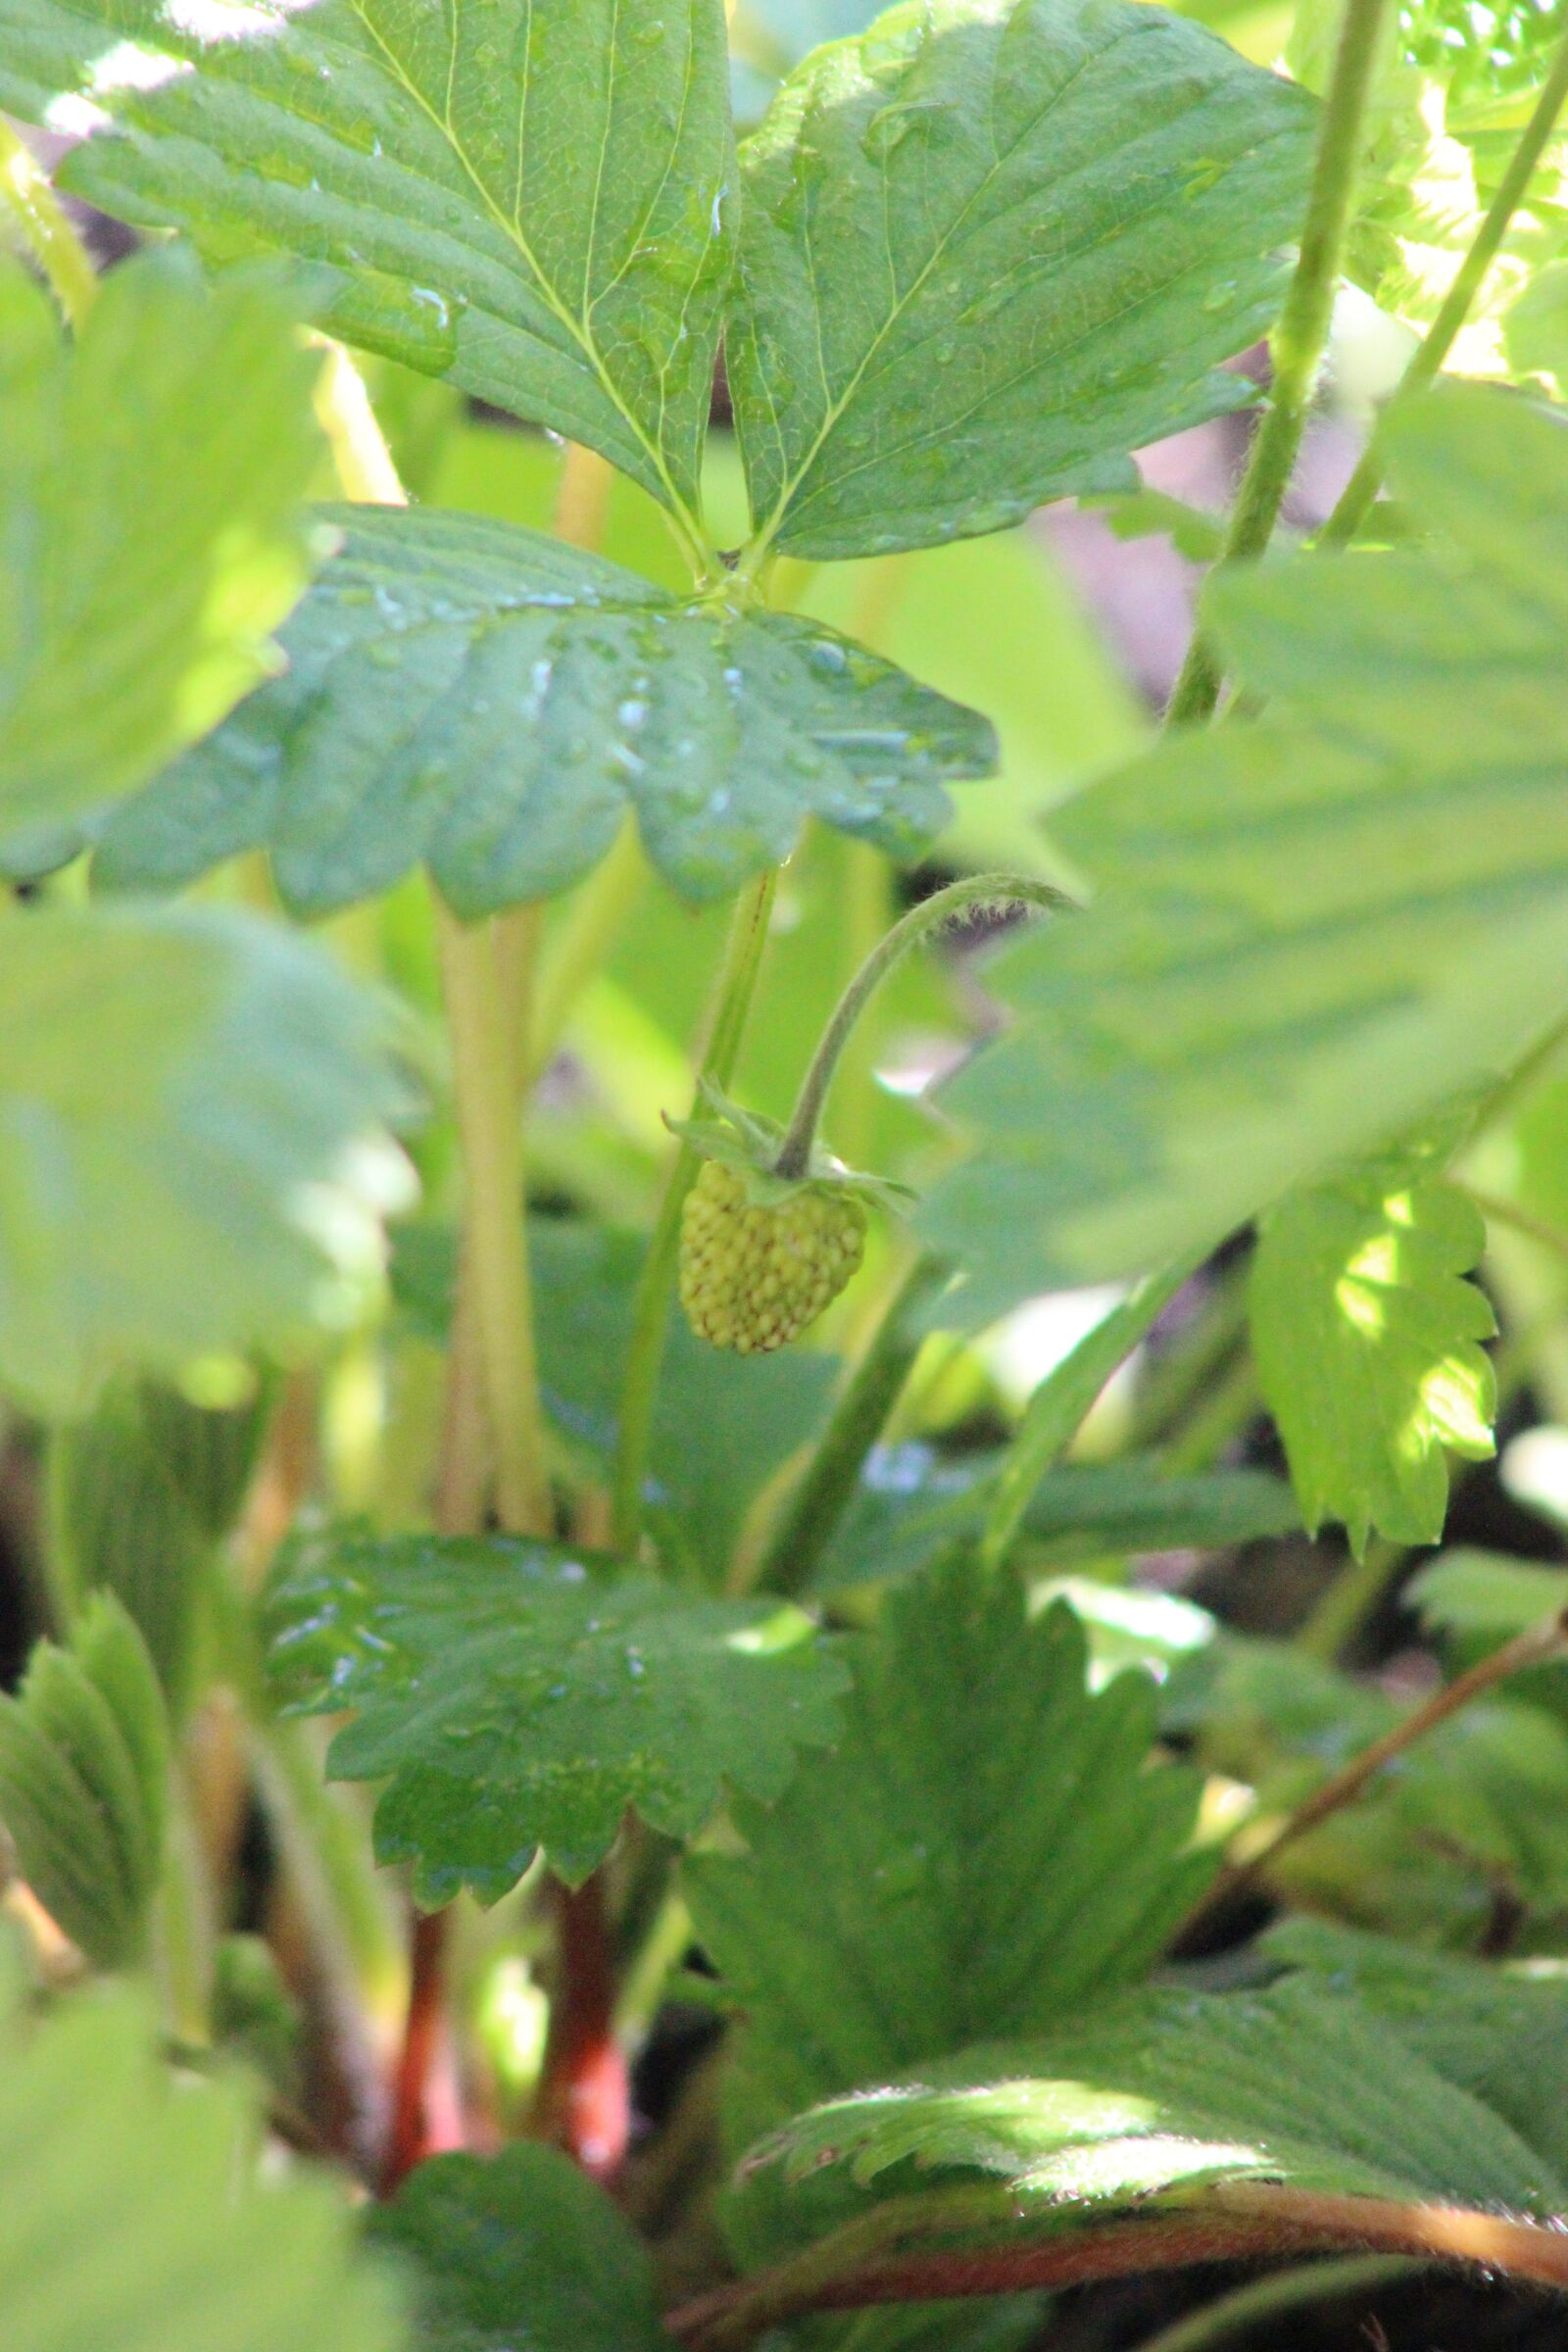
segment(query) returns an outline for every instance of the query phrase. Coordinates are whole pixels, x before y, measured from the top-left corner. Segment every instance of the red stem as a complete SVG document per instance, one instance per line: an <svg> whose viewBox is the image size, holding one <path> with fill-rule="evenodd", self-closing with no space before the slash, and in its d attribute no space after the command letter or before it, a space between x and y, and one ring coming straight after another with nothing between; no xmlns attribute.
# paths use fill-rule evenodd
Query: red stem
<svg viewBox="0 0 1568 2352"><path fill-rule="evenodd" d="M614 1982L602 1874L597 1873L576 1890L555 1882L552 1888L558 1923L558 1984L538 2101L538 2118L541 2131L596 2180L611 2180L623 2161L629 2137L630 2096L627 2067L613 2028Z"/></svg>
<svg viewBox="0 0 1568 2352"><path fill-rule="evenodd" d="M382 2193L390 2196L409 2173L428 2156L463 2144L462 2119L451 2084L438 2082L437 2063L446 2055L444 1960L446 1913L415 1913L410 1932L410 1992L404 2034L393 2082L393 2105Z"/></svg>

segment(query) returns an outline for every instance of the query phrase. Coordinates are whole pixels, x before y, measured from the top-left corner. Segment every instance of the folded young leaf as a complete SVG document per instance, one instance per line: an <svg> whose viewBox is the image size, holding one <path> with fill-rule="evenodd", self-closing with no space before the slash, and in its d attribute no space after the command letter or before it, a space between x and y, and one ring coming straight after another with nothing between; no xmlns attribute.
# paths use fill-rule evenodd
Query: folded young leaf
<svg viewBox="0 0 1568 2352"><path fill-rule="evenodd" d="M111 2345L121 2352L392 2352L407 2344L390 2278L356 2250L349 2201L297 2168L265 2185L256 2178L259 2120L254 2095L240 2076L172 2086L155 2059L155 2024L141 1993L111 1986L66 1999L39 2022L25 2016L20 1969L9 1954L0 2035L0 2164L8 2188L0 2207L0 2331L9 2352L78 2352Z"/></svg>
<svg viewBox="0 0 1568 2352"><path fill-rule="evenodd" d="M1249 64L1204 29L1151 8L1079 0L941 0L893 10L861 37L815 53L785 85L742 156L746 202L726 355L756 521L764 540L821 560L916 547L1011 524L1048 497L1134 482L1128 452L1255 397L1248 378L1218 368L1267 328L1286 278L1281 253L1301 220L1315 107L1295 85Z"/></svg>
<svg viewBox="0 0 1568 2352"><path fill-rule="evenodd" d="M378 1128L408 1098L390 1063L388 1008L350 985L322 956L275 926L219 908L84 909L61 906L20 910L0 925L0 1383L49 1418L81 1410L111 1372L130 1364L175 1373L200 1355L287 1341L355 1312L380 1270L382 1213L407 1200L408 1170Z"/></svg>
<svg viewBox="0 0 1568 2352"><path fill-rule="evenodd" d="M301 348L277 300L234 283L209 292L186 256L154 252L112 272L80 336L66 343L47 298L9 261L0 270L0 390L5 406L0 479L0 840L64 825L133 788L206 731L277 663L270 633L284 618L328 540L301 503L319 446L309 395L318 361Z"/></svg>
<svg viewBox="0 0 1568 2352"><path fill-rule="evenodd" d="M832 1757L809 1760L774 1810L741 1815L752 1851L742 1860L698 1857L686 1869L695 1921L734 2007L743 2014L735 2106L738 2130L748 2135L830 2091L885 2079L919 2059L1001 2034L1030 2032L1141 1977L1203 1886L1213 1863L1189 1851L1199 1783L1182 1768L1149 1769L1156 1698L1149 1678L1133 1673L1089 1695L1083 1631L1064 1604L1029 1623L1019 1588L956 1564L889 1595L877 1635L861 1644L846 1735Z"/></svg>
<svg viewBox="0 0 1568 2352"><path fill-rule="evenodd" d="M0 1821L11 1838L20 1872L59 1926L95 1967L131 1965L142 1953L160 1875L170 1757L169 1724L153 1664L134 1625L116 1598L101 1594L78 1620L67 1648L39 1642L16 1697L0 1694Z"/></svg>
<svg viewBox="0 0 1568 2352"><path fill-rule="evenodd" d="M1446 1447L1474 1460L1491 1454L1495 1380L1480 1344L1496 1331L1490 1301L1464 1275L1479 1261L1485 1243L1485 1222L1467 1197L1430 1172L1422 1153L1406 1152L1372 1162L1332 1182L1290 1195L1262 1223L1250 1280L1250 1324L1260 1385L1287 1451L1294 1484L1309 1530L1332 1518L1343 1521L1358 1555L1374 1528L1392 1542L1424 1545L1440 1540L1448 1502Z"/></svg>
<svg viewBox="0 0 1568 2352"><path fill-rule="evenodd" d="M1568 589L1568 433L1559 419L1496 390L1450 386L1390 418L1389 451L1396 490L1445 536L1418 554L1305 555L1216 583L1210 608L1249 686L1281 697L1279 715L1176 739L1068 806L1055 825L1061 845L1097 890L1093 917L1037 927L993 966L1017 1021L944 1092L980 1148L939 1185L919 1220L932 1247L962 1261L968 1281L953 1307L979 1322L1047 1285L1135 1272L1216 1239L1291 1188L1376 1150L1512 1064L1560 1014L1568 942L1568 804L1558 786L1568 752L1568 672L1560 657Z"/></svg>
<svg viewBox="0 0 1568 2352"><path fill-rule="evenodd" d="M283 636L291 668L115 819L100 850L99 876L111 888L173 887L245 848L270 848L281 895L296 912L314 915L375 893L423 858L452 906L468 917L561 890L596 864L632 808L651 859L686 897L715 899L790 853L808 814L907 858L941 827L949 808L942 782L989 772L997 755L989 723L822 627L782 614L675 604L636 575L537 534L461 514L327 509L345 543Z"/></svg>
<svg viewBox="0 0 1568 2352"><path fill-rule="evenodd" d="M421 2352L668 2352L671 2342L658 2317L652 2259L619 2208L564 2154L539 2144L520 2143L488 2161L465 2154L442 2155L417 2167L391 2202L371 2212L370 2239L413 2260Z"/></svg>
<svg viewBox="0 0 1568 2352"><path fill-rule="evenodd" d="M270 252L309 265L298 282L322 326L599 449L682 516L694 510L732 240L725 201L733 165L722 0L462 0L439 15L412 0L319 0L318 5L207 6L197 21L149 0L4 0L0 102L26 120L100 131L75 151L62 175L79 194L136 224L180 226L218 261Z"/></svg>
<svg viewBox="0 0 1568 2352"><path fill-rule="evenodd" d="M796 2180L828 2163L848 2163L862 2182L910 2160L923 2168L975 2170L1001 2177L1017 2196L1085 2209L1125 2205L1173 2187L1256 2176L1331 2193L1446 2200L1555 2215L1568 2206L1568 2188L1549 2162L1490 2109L1430 2067L1385 2021L1361 2018L1353 2004L1298 1980L1259 1994L1205 1995L1146 1989L1048 2038L963 2052L904 2084L835 2101L798 2119L757 2151L757 2161L781 2160Z"/></svg>
<svg viewBox="0 0 1568 2352"><path fill-rule="evenodd" d="M773 1601L710 1601L550 1544L502 1539L388 1538L343 1530L294 1544L281 1561L268 1600L274 1679L297 1712L357 1710L328 1751L328 1771L343 1779L390 1779L375 1812L375 1849L382 1862L413 1861L417 1899L435 1907L466 1886L487 1903L514 1886L541 1847L559 1876L579 1884L609 1851L628 1807L674 1838L698 1831L729 1788L771 1801L794 1774L799 1746L828 1744L839 1732L838 1696L849 1678L801 1612Z"/></svg>

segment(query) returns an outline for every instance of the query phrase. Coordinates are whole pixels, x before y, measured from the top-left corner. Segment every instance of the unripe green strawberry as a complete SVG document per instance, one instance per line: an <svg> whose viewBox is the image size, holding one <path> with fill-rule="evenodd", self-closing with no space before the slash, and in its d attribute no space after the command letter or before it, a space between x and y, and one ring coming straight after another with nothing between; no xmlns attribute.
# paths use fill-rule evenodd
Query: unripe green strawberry
<svg viewBox="0 0 1568 2352"><path fill-rule="evenodd" d="M789 1344L839 1295L861 1262L866 1223L864 1209L856 1197L809 1183L771 1203L751 1199L744 1176L727 1164L705 1160L683 1209L680 1271L681 1301L694 1332L713 1345L745 1353L770 1351Z"/></svg>

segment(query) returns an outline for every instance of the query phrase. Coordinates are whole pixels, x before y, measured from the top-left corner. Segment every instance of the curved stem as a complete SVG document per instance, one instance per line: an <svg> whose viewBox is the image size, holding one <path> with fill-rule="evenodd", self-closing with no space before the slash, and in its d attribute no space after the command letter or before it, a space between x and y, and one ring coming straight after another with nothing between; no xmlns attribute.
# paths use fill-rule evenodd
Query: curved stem
<svg viewBox="0 0 1568 2352"><path fill-rule="evenodd" d="M855 1494L863 1464L878 1440L927 1336L919 1326L919 1310L942 1291L950 1272L945 1262L923 1253L914 1258L888 1302L879 1325L841 1393L821 1438L768 1544L755 1583L762 1589L796 1596L808 1589L814 1571Z"/></svg>
<svg viewBox="0 0 1568 2352"><path fill-rule="evenodd" d="M0 197L17 224L27 251L42 273L71 328L79 333L98 291L95 268L49 180L21 137L4 122L0 120Z"/></svg>
<svg viewBox="0 0 1568 2352"><path fill-rule="evenodd" d="M817 1124L840 1057L859 1016L880 983L907 952L962 913L983 906L1029 906L1051 907L1073 904L1063 892L1040 882L1004 874L987 874L964 878L932 895L895 923L860 966L840 999L808 1070L775 1165L777 1175L797 1179L807 1174Z"/></svg>
<svg viewBox="0 0 1568 2352"><path fill-rule="evenodd" d="M1141 2344L1136 2352L1204 2352L1259 2323L1313 2305L1348 2298L1404 2280L1426 2267L1418 2259L1396 2256L1359 2256L1319 2260L1251 2280L1187 2314Z"/></svg>
<svg viewBox="0 0 1568 2352"><path fill-rule="evenodd" d="M1298 260L1271 344L1273 374L1269 403L1255 433L1215 572L1261 555L1268 543L1295 467L1318 368L1325 349L1362 157L1364 117L1388 0L1348 0L1324 112ZM1165 714L1169 725L1201 721L1211 716L1218 699L1222 671L1206 633L1198 625Z"/></svg>
<svg viewBox="0 0 1568 2352"><path fill-rule="evenodd" d="M1345 546L1350 542L1376 496L1382 476L1380 446L1383 427L1391 412L1437 377L1480 292L1568 99L1568 37L1566 33L1557 49L1545 83L1485 216L1443 303L1372 430L1354 471L1318 535L1318 546Z"/></svg>
<svg viewBox="0 0 1568 2352"><path fill-rule="evenodd" d="M612 1494L612 1547L625 1559L635 1558L641 1536L643 1497L683 1206L700 1164L695 1148L683 1141L671 1167L634 1298L632 1330L622 1388ZM776 869L769 869L739 899L712 993L707 1037L699 1061L700 1076L722 1088L731 1077L755 988L776 887Z"/></svg>
<svg viewBox="0 0 1568 2352"><path fill-rule="evenodd" d="M1148 1276L1084 1338L1034 1392L992 1492L979 1549L983 1563L993 1570L1004 1562L1021 1525L1029 1502L1044 1476L1057 1463L1108 1380L1200 1265L1206 1252L1185 1257L1158 1273Z"/></svg>

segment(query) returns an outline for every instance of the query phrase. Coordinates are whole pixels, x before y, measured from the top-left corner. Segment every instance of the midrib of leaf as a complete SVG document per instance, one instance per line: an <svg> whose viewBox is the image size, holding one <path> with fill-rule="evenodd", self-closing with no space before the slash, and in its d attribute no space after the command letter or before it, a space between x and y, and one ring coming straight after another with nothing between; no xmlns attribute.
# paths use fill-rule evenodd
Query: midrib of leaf
<svg viewBox="0 0 1568 2352"><path fill-rule="evenodd" d="M710 551L703 525L673 484L659 442L651 439L612 382L589 324L596 305L619 282L619 275L591 303L587 300L612 104L608 93L583 280L583 318L575 317L539 262L522 227L520 216L524 120L531 86L526 53L521 67L517 133L517 202L511 217L503 210L470 158L454 122L454 88L459 62L458 0L446 0L450 48L445 107L439 113L409 74L361 0L350 0L355 15L409 96L446 140L495 224L519 253L548 306L586 357L601 386L648 457L665 490L683 550L700 578L710 569ZM677 148L694 76L688 60L680 114L670 153ZM612 28L609 72L612 92L617 51ZM618 24L620 0L613 0L613 24ZM663 370L661 374L661 416L664 403ZM667 162L660 193L667 182L670 166Z"/></svg>
<svg viewBox="0 0 1568 2352"><path fill-rule="evenodd" d="M969 216L1018 148L1046 122L1089 67L1107 58L1134 33L1131 26L1102 48L1084 60L1020 129L1004 153L992 141L993 161L902 296L897 294L884 322L836 403L830 403L826 417L804 460L785 484L764 526L755 535L748 565L753 568L766 554L795 494L858 392L899 319L915 299L968 220ZM897 270L887 214L891 172L883 173L884 214L884 247L893 285L897 287ZM819 369L825 391L829 391L822 336L822 306L815 305ZM811 247L809 218L806 230L806 254L813 293L820 282ZM989 113L995 119L996 62L993 58ZM864 466L850 469L849 479ZM1130 223L1118 223L1114 234Z"/></svg>

